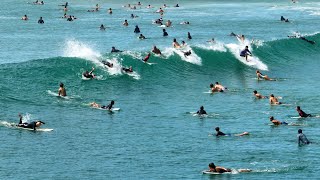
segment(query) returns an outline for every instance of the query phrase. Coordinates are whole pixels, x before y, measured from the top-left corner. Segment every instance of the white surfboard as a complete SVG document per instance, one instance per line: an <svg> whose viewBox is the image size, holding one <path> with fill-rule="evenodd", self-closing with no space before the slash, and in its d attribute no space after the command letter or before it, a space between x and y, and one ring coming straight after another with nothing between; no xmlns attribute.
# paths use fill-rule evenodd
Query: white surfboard
<svg viewBox="0 0 320 180"><path fill-rule="evenodd" d="M44 132L48 132L53 131L53 129L43 128L36 128L36 131ZM30 128L25 128L17 126L14 126L18 129L22 129L25 130L34 131L34 129Z"/></svg>
<svg viewBox="0 0 320 180"><path fill-rule="evenodd" d="M216 175L227 174L233 174L230 172L226 172L222 173L207 171L209 170L205 170L201 172L204 174Z"/></svg>
<svg viewBox="0 0 320 180"><path fill-rule="evenodd" d="M66 99L71 99L69 97L65 96L59 96L58 93L52 92L51 90L47 90L47 93L50 95L61 98Z"/></svg>

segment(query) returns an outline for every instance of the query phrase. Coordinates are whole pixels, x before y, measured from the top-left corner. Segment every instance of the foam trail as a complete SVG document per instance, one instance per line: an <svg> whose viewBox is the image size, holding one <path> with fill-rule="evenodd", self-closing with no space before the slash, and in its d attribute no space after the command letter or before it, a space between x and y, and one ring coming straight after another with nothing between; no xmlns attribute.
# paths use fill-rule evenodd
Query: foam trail
<svg viewBox="0 0 320 180"><path fill-rule="evenodd" d="M180 56L182 60L193 64L200 65L202 64L202 61L200 57L193 51L191 47L187 46L184 47L179 49L173 48L167 48L165 49L163 54L167 57L173 55L174 53ZM187 56L184 56L184 53L182 53L188 51L191 50L191 55Z"/></svg>
<svg viewBox="0 0 320 180"><path fill-rule="evenodd" d="M112 66L114 67L110 68L105 65L104 64L105 68L110 75L121 75L122 73L122 66L120 62L115 58L111 58L113 59L106 60L114 65Z"/></svg>
<svg viewBox="0 0 320 180"><path fill-rule="evenodd" d="M217 51L222 52L226 52L227 50L222 42L214 41L216 42L209 42L206 44L199 44L195 46L198 47L202 49L209 50Z"/></svg>
<svg viewBox="0 0 320 180"><path fill-rule="evenodd" d="M100 62L99 60L101 56L101 54L100 53L95 51L88 45L79 41L75 40L67 40L65 45L64 52L64 57L76 57L85 59L90 61L97 65L102 66L103 66Z"/></svg>

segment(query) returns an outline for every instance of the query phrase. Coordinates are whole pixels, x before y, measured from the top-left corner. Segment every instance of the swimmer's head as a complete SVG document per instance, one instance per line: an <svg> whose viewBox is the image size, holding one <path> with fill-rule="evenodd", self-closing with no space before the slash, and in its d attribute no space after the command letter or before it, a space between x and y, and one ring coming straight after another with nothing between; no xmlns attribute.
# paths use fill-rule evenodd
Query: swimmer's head
<svg viewBox="0 0 320 180"><path fill-rule="evenodd" d="M300 106L297 106L296 109L299 110L300 110Z"/></svg>
<svg viewBox="0 0 320 180"><path fill-rule="evenodd" d="M112 105L115 103L113 99L111 102Z"/></svg>
<svg viewBox="0 0 320 180"><path fill-rule="evenodd" d="M214 83L218 85L220 83L218 82Z"/></svg>
<svg viewBox="0 0 320 180"><path fill-rule="evenodd" d="M245 46L246 49L248 49L248 46Z"/></svg>
<svg viewBox="0 0 320 180"><path fill-rule="evenodd" d="M270 97L274 97L273 93L272 95L271 93Z"/></svg>
<svg viewBox="0 0 320 180"><path fill-rule="evenodd" d="M208 166L210 167L208 168L212 168L215 169L216 165L215 167L214 163L210 163Z"/></svg>
<svg viewBox="0 0 320 180"><path fill-rule="evenodd" d="M214 86L211 82L210 87L211 88L215 87Z"/></svg>
<svg viewBox="0 0 320 180"><path fill-rule="evenodd" d="M274 120L274 117L272 116L271 115L269 119L271 120L270 121Z"/></svg>
<svg viewBox="0 0 320 180"><path fill-rule="evenodd" d="M257 91L255 90L252 92L255 94L257 94Z"/></svg>
<svg viewBox="0 0 320 180"><path fill-rule="evenodd" d="M302 129L300 129L299 128L298 133L302 133Z"/></svg>
<svg viewBox="0 0 320 180"><path fill-rule="evenodd" d="M64 87L64 85L61 81L60 86L60 87Z"/></svg>
<svg viewBox="0 0 320 180"><path fill-rule="evenodd" d="M205 108L202 106L201 105L200 110L203 110Z"/></svg>
<svg viewBox="0 0 320 180"><path fill-rule="evenodd" d="M221 129L218 127L216 127L215 130L218 131Z"/></svg>
<svg viewBox="0 0 320 180"><path fill-rule="evenodd" d="M176 42L176 38L175 39L174 37L173 42Z"/></svg>

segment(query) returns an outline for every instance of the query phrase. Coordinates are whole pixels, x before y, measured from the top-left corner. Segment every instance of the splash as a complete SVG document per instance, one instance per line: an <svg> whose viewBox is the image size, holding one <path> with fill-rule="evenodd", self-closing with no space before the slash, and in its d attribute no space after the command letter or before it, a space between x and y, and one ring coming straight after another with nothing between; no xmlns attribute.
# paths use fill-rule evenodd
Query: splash
<svg viewBox="0 0 320 180"><path fill-rule="evenodd" d="M221 52L226 52L227 50L222 42L217 41L213 42L209 42L206 44L199 44L195 46L205 50L211 50Z"/></svg>
<svg viewBox="0 0 320 180"><path fill-rule="evenodd" d="M182 60L190 63L198 65L202 65L202 61L200 57L194 52L190 46L186 46L179 49L173 48L166 48L163 53L165 57L169 57L175 54L179 55ZM187 56L184 55L184 52L188 52L186 51L191 51L191 55Z"/></svg>

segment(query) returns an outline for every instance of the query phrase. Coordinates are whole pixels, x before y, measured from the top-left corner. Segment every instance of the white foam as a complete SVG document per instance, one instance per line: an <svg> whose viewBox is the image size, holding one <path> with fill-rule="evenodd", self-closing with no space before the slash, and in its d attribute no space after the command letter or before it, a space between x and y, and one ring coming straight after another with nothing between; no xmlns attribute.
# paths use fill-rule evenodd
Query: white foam
<svg viewBox="0 0 320 180"><path fill-rule="evenodd" d="M209 50L217 51L222 52L226 52L227 50L222 42L216 41L214 42L209 42L206 44L199 44L195 46L198 47L202 49Z"/></svg>
<svg viewBox="0 0 320 180"><path fill-rule="evenodd" d="M174 54L174 53L180 56L182 60L193 64L200 65L202 64L202 61L200 57L193 51L191 47L187 46L177 49L175 48L166 48L163 53L165 57L168 57ZM191 55L187 56L184 56L184 52L188 51L191 50Z"/></svg>

